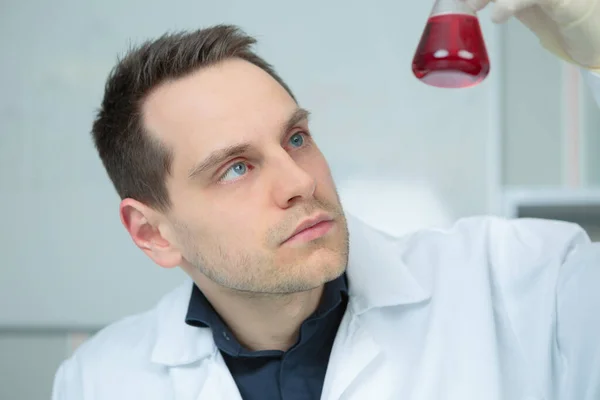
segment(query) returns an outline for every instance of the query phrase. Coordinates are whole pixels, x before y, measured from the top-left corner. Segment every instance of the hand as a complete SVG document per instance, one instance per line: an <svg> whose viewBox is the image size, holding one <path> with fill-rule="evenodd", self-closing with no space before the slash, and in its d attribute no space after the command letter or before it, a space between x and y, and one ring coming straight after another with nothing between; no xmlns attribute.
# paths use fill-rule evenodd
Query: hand
<svg viewBox="0 0 600 400"><path fill-rule="evenodd" d="M600 68L600 0L495 0L492 16L492 20L497 23L503 23L513 15L538 36L543 46L565 60L590 69ZM483 9L491 0L464 0L476 11Z"/></svg>

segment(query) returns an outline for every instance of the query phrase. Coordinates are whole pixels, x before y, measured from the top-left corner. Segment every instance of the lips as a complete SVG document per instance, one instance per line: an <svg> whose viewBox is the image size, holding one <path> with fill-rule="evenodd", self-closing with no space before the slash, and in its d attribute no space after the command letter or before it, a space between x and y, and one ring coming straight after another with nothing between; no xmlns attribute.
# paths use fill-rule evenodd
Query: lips
<svg viewBox="0 0 600 400"><path fill-rule="evenodd" d="M298 225L294 231L284 242L288 242L304 232L312 228L316 228L320 224L331 222L332 218L326 214L320 212L318 215L308 218L304 220Z"/></svg>

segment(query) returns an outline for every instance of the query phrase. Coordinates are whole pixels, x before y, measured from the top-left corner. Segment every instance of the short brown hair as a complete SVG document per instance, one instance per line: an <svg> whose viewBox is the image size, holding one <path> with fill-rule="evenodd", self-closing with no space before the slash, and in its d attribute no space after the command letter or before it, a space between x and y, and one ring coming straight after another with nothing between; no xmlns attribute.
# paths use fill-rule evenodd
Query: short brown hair
<svg viewBox="0 0 600 400"><path fill-rule="evenodd" d="M251 50L257 39L247 35L234 25L217 25L195 31L167 34L155 40L146 42L128 51L110 73L106 83L103 101L93 124L92 133L95 146L111 181L122 199L130 197L158 210L166 210L171 206L165 179L170 170L173 157L171 150L145 133L141 113L142 104L150 92L165 81L181 78L197 70L231 58L240 58L260 67L277 81L296 100L291 90L268 63Z"/></svg>

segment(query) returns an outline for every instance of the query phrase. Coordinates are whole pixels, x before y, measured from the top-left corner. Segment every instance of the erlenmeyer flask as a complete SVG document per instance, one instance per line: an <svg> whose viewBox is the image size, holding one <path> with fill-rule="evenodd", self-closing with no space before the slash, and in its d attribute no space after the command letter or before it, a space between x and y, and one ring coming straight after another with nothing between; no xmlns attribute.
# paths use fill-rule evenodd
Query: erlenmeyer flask
<svg viewBox="0 0 600 400"><path fill-rule="evenodd" d="M432 86L444 88L462 88L474 86L483 81L489 73L490 67L487 51L478 19L474 11L463 0L436 0L413 59L412 68L414 75L423 82Z"/></svg>

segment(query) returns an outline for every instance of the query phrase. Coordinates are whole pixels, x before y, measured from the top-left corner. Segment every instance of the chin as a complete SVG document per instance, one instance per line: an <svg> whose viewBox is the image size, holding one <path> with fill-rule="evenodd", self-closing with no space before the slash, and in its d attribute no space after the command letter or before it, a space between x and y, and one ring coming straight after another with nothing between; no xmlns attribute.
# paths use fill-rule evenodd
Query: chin
<svg viewBox="0 0 600 400"><path fill-rule="evenodd" d="M305 279L312 281L316 287L326 283L335 279L345 272L347 264L347 258L344 254L328 252L330 253L320 255L320 257L306 260L306 263L298 265L299 271L298 271L301 275L305 275Z"/></svg>
<svg viewBox="0 0 600 400"><path fill-rule="evenodd" d="M348 247L342 239L336 236L325 238L306 243L302 246L284 248L280 248L280 252L276 257L274 264L278 266L278 272L288 276L283 280L294 281L300 286L310 289L315 288L335 279L344 273L346 269L348 260Z"/></svg>
<svg viewBox="0 0 600 400"><path fill-rule="evenodd" d="M278 257L275 263L276 269L275 275L271 276L285 287L288 287L290 292L309 290L316 288L330 281L335 279L345 272L347 262L347 258L344 253L326 248L322 248L307 252L286 252Z"/></svg>

